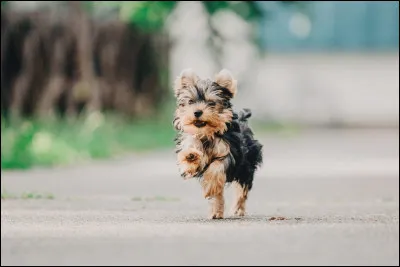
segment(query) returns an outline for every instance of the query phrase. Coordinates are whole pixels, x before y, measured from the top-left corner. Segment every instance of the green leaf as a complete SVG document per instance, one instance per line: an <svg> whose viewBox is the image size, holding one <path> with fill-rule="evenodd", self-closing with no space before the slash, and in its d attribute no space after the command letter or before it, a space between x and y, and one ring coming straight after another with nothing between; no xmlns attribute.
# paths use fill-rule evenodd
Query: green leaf
<svg viewBox="0 0 400 267"><path fill-rule="evenodd" d="M206 10L211 16L222 10L229 10L234 12L238 15L245 20L253 20L261 18L263 15L262 11L254 1L202 1L203 4Z"/></svg>
<svg viewBox="0 0 400 267"><path fill-rule="evenodd" d="M229 8L230 5L229 5L228 1L202 1L203 4L206 10L210 15L214 15L217 12L223 9L228 8Z"/></svg>
<svg viewBox="0 0 400 267"><path fill-rule="evenodd" d="M122 20L132 24L134 24L145 30L150 31L158 31L162 29L165 24L166 20L176 5L176 1L166 1L162 2L158 1L137 1L135 2L126 2L121 6L120 13L120 17Z"/></svg>

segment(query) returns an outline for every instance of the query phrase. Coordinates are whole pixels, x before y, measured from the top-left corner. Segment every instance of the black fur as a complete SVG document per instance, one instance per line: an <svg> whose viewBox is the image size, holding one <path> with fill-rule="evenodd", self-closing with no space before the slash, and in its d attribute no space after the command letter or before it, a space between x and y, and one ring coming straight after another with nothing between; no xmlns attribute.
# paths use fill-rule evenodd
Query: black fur
<svg viewBox="0 0 400 267"><path fill-rule="evenodd" d="M253 184L254 174L257 168L261 165L263 160L262 153L262 145L255 139L252 131L248 125L248 119L252 115L250 109L244 109L238 113L233 113L233 119L228 125L227 123L228 129L224 134L217 136L227 142L230 147L230 153L227 159L228 163L226 167L226 183L230 183L234 181L238 182L241 185L251 191ZM202 170L200 170L196 176L198 178L202 178L202 175L209 166L214 160L224 160L219 158L220 159L214 159ZM202 142L205 150L210 146L212 146L212 141L206 139ZM178 134L175 140L177 146L181 143L181 133ZM176 150L176 154L180 152L180 150Z"/></svg>
<svg viewBox="0 0 400 267"><path fill-rule="evenodd" d="M262 145L255 139L252 131L248 125L248 120L251 116L251 110L247 109L243 109L239 114L235 114L234 118L228 127L228 130L220 137L229 144L230 148L229 163L226 172L226 182L229 183L235 181L242 185L242 187L246 187L251 190L253 183L254 174L257 168L261 165L263 160L262 153Z"/></svg>

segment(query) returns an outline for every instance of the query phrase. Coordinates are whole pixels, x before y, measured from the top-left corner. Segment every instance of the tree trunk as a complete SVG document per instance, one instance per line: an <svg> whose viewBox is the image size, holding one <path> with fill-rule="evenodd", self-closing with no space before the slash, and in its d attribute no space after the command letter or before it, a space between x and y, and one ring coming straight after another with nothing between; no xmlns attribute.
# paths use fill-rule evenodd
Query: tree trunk
<svg viewBox="0 0 400 267"><path fill-rule="evenodd" d="M77 61L79 81L73 89L74 91L75 100L87 103L86 107L88 112L97 111L101 109L100 89L97 83L94 71L92 47L93 37L91 29L91 24L89 19L82 8L81 1L68 1L71 9L71 22L77 38Z"/></svg>

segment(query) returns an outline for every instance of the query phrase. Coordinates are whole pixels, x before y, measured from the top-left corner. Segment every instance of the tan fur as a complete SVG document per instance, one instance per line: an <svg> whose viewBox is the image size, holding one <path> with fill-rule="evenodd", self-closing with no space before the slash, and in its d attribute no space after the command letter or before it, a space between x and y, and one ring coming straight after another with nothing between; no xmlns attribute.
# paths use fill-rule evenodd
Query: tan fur
<svg viewBox="0 0 400 267"><path fill-rule="evenodd" d="M226 123L232 120L233 115L231 111L226 110L221 114L215 112L204 104L200 104L196 105L193 105L189 107L182 107L177 109L176 113L179 120L174 123L176 123L175 128L182 130L186 132L195 132L199 138L206 138L210 139L214 138L216 133L223 134L227 130ZM202 120L207 122L207 125L201 128L198 128L192 124L198 119L194 115L194 111L199 110L203 111Z"/></svg>
<svg viewBox="0 0 400 267"><path fill-rule="evenodd" d="M194 86L199 78L191 68L187 68L182 71L180 75L176 78L174 87L175 97L179 92L180 90L185 88L188 87Z"/></svg>
<svg viewBox="0 0 400 267"><path fill-rule="evenodd" d="M181 173L186 173L186 178L190 178L194 176L197 169L202 169L214 158L218 158L227 156L230 152L230 149L227 143L225 143L222 139L217 137L212 140L212 144L206 151L203 147L201 139L194 135L184 134L182 140L181 144L176 148L181 150L177 155L178 163ZM188 161L188 155L193 154L195 158Z"/></svg>
<svg viewBox="0 0 400 267"><path fill-rule="evenodd" d="M234 214L240 216L244 216L246 211L246 202L248 195L248 190L247 188L243 188L239 183L235 182L236 193L236 197L234 209Z"/></svg>
<svg viewBox="0 0 400 267"><path fill-rule="evenodd" d="M181 173L186 173L186 179L193 177L195 173L198 168L204 168L208 161L208 154L204 150L201 141L192 135L186 134L180 145L181 146L177 148L181 150L177 155L178 165ZM194 157L192 160L189 156L192 154Z"/></svg>
<svg viewBox="0 0 400 267"><path fill-rule="evenodd" d="M211 204L211 212L209 216L210 219L223 219L224 217L224 210L225 204L224 195L222 194L218 195L217 195Z"/></svg>
<svg viewBox="0 0 400 267"><path fill-rule="evenodd" d="M209 149L204 150L200 140L192 135L186 134L178 148L182 150L178 153L178 162L181 173L186 173L186 179L192 177L197 169L202 169L210 162L211 158L217 158L226 156L230 153L229 146L220 138L216 138L211 142L213 142ZM213 161L203 175L202 184L204 198L212 198L210 219L221 219L224 215L224 188L226 179L225 170L225 164L224 160ZM192 154L189 161L188 156Z"/></svg>
<svg viewBox="0 0 400 267"><path fill-rule="evenodd" d="M203 193L205 198L211 198L213 202L211 210L210 218L215 219L219 219L223 218L224 214L224 189L226 178L224 170L224 161L214 161L210 166L205 173L202 181Z"/></svg>
<svg viewBox="0 0 400 267"><path fill-rule="evenodd" d="M182 151L178 154L178 160L179 164L184 172L189 176L185 179L192 177L195 173L198 168L201 164L201 160L203 159L203 153L198 150L193 148L189 148L189 149Z"/></svg>
<svg viewBox="0 0 400 267"><path fill-rule="evenodd" d="M235 96L235 95L237 91L237 80L234 79L233 76L229 70L225 69L223 69L217 74L215 78L215 82L219 84L220 86L225 87Z"/></svg>
<svg viewBox="0 0 400 267"><path fill-rule="evenodd" d="M197 75L192 69L189 68L182 71L175 81L174 89L175 95L178 99L178 107L175 113L176 120L174 122L174 128L181 131L195 134L200 138L205 138L210 139L214 138L215 134L222 134L227 130L226 123L230 122L233 116L232 111L227 109L225 111L218 99L218 97L215 92L209 91L205 93L206 101L212 101L217 103L215 107L210 107L204 102L193 105L190 105L187 101L197 94L196 86L201 86L200 78ZM223 69L215 76L215 82L221 86L225 87L234 95L237 90L237 81L233 79L232 75L228 70ZM193 114L198 110L204 112L200 119L207 124L203 127L199 128L194 125L194 122L198 120ZM222 109L222 113L218 112Z"/></svg>

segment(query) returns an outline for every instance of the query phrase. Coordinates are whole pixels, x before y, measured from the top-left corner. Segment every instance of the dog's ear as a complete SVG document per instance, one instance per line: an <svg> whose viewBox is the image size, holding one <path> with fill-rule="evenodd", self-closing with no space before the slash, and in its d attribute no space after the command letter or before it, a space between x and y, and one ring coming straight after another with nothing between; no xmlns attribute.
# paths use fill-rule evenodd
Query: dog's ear
<svg viewBox="0 0 400 267"><path fill-rule="evenodd" d="M228 89L232 94L234 97L237 91L237 80L234 79L233 76L230 71L226 69L222 69L217 75L216 73L215 81L217 84Z"/></svg>
<svg viewBox="0 0 400 267"><path fill-rule="evenodd" d="M179 92L182 89L186 87L194 86L197 82L199 79L199 78L196 74L193 69L189 68L187 68L182 71L180 75L176 78L174 87L175 95L176 97Z"/></svg>

